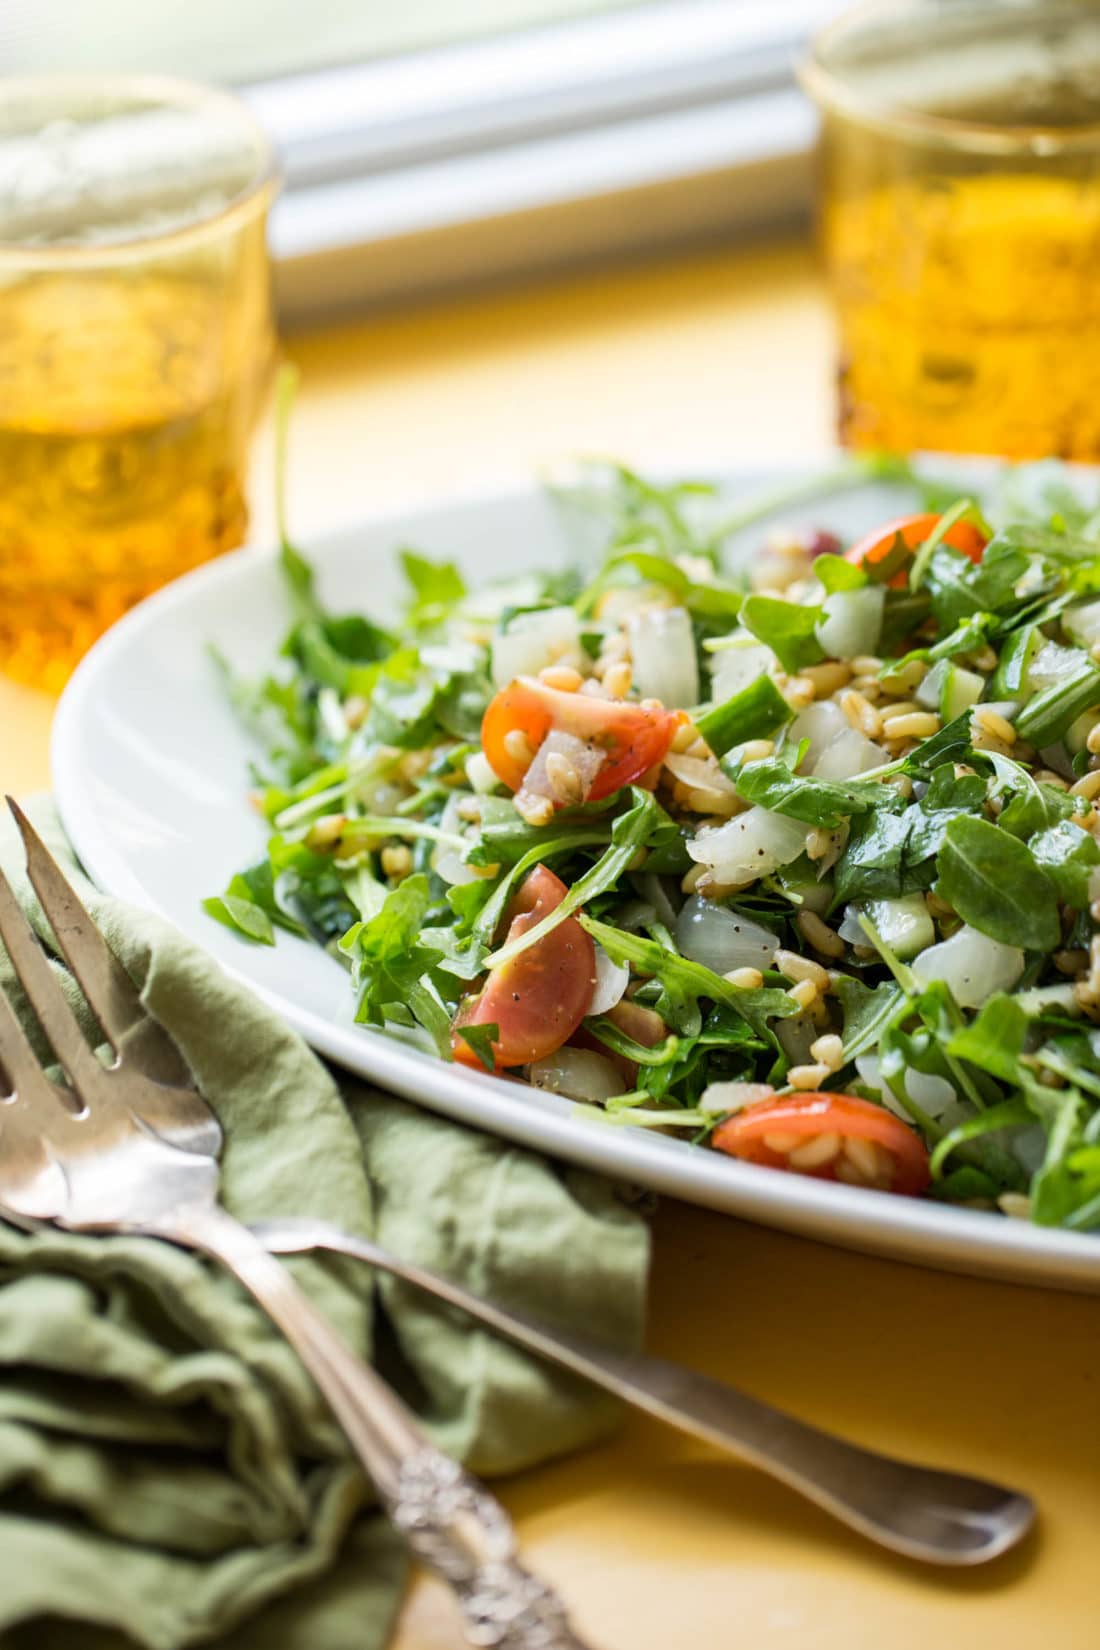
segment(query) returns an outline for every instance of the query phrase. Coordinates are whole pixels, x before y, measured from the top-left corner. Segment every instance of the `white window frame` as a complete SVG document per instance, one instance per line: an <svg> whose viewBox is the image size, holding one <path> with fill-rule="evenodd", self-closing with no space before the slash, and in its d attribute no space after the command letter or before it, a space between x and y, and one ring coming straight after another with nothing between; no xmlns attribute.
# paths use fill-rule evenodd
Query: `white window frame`
<svg viewBox="0 0 1100 1650"><path fill-rule="evenodd" d="M813 112L795 84L794 66L812 29L837 11L837 0L660 0L646 5L483 40L256 84L240 90L276 139L287 183L271 224L282 312L295 319L659 245L774 229L802 219L809 202Z"/></svg>

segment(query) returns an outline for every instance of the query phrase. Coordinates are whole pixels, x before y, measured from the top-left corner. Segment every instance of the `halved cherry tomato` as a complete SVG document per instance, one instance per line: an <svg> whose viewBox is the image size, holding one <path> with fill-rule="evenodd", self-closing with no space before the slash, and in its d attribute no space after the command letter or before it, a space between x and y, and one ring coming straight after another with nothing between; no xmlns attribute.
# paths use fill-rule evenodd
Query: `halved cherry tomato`
<svg viewBox="0 0 1100 1650"><path fill-rule="evenodd" d="M885 1174L888 1159L893 1165L889 1186L879 1187L905 1195L919 1195L930 1182L929 1157L922 1141L911 1127L880 1106L853 1096L814 1091L759 1101L726 1120L715 1130L711 1143L721 1151L753 1163L805 1173L823 1179L873 1184L880 1178L874 1167L877 1160ZM870 1143L879 1149L865 1165L845 1152L845 1141ZM835 1141L834 1151L821 1153L816 1163L810 1145L820 1139L826 1148ZM804 1166L796 1159L804 1153Z"/></svg>
<svg viewBox="0 0 1100 1650"><path fill-rule="evenodd" d="M845 552L845 559L857 565L873 565L885 559L893 549L899 534L907 548L913 552L932 534L942 517L936 513L923 513L897 519L873 531ZM987 542L985 535L975 523L964 518L952 524L944 536L944 542L976 563L980 561ZM906 581L906 572L900 571L889 581L893 587L903 587Z"/></svg>
<svg viewBox="0 0 1100 1650"><path fill-rule="evenodd" d="M497 777L513 791L520 789L526 769L524 763L509 752L506 741L509 732L522 731L534 752L552 730L567 732L600 749L605 759L588 794L591 801L606 797L621 786L637 782L666 755L675 730L682 720L682 712L646 708L636 703L608 700L582 693L550 688L533 678L519 677L495 695L485 713L480 734L485 755Z"/></svg>
<svg viewBox="0 0 1100 1650"><path fill-rule="evenodd" d="M500 1034L492 1046L496 1065L503 1067L523 1065L555 1053L574 1033L585 1015L595 981L594 943L575 918L570 917L511 961L491 970L482 989L459 1006L451 1048L456 1060L479 1068L481 1063L476 1053L456 1032L463 1026L497 1024ZM508 942L528 932L559 905L567 892L565 884L545 866L537 866L523 881L506 910Z"/></svg>

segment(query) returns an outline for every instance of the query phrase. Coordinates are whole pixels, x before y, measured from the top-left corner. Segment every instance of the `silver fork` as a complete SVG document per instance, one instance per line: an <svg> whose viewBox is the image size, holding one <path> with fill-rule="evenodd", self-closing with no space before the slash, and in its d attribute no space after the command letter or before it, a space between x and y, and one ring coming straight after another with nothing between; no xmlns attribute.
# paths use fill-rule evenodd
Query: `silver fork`
<svg viewBox="0 0 1100 1650"><path fill-rule="evenodd" d="M215 1205L220 1130L195 1090L173 1041L144 1011L132 984L26 819L12 803L24 839L31 879L65 957L116 1052L116 1065L108 1072L89 1049L13 896L0 875L0 930L33 1005L85 1108L74 1118L68 1090L50 1090L0 992L0 1058L17 1098L0 1109L0 1211L79 1228L143 1230L203 1249L232 1267L294 1342L301 1306L317 1319L307 1300L288 1302L289 1278L267 1254L319 1247L356 1255L452 1302L533 1350L609 1389L628 1402L759 1466L877 1543L916 1559L957 1566L984 1563L1019 1542L1034 1522L1034 1504L1022 1494L979 1479L902 1462L836 1438L729 1386L642 1353L625 1354L559 1333L474 1297L447 1280L317 1221L264 1223L258 1240ZM414 1437L419 1462L428 1447L411 1418L371 1371L353 1359L354 1372L381 1387L379 1413L402 1422L392 1450ZM303 1352L303 1358L357 1444L338 1399ZM395 1501L389 1476L363 1457L382 1494ZM459 1470L437 1454L432 1472L455 1474ZM520 1645L524 1640L486 1638L476 1642ZM328 1350L334 1333L322 1321ZM341 1345L341 1372L351 1356Z"/></svg>
<svg viewBox="0 0 1100 1650"><path fill-rule="evenodd" d="M418 1557L441 1575L455 1593L468 1643L497 1650L585 1650L555 1593L520 1563L508 1515L477 1481L432 1445L407 1407L353 1351L257 1238L217 1203L221 1126L196 1090L174 1041L143 1009L134 986L20 809L8 799L25 844L30 877L60 948L116 1055L108 1068L91 1048L6 878L0 872L0 937L70 1086L49 1082L4 993L0 989L0 1213L19 1224L50 1222L74 1231L138 1233L163 1238L214 1257L236 1275L283 1332L327 1399L390 1515Z"/></svg>

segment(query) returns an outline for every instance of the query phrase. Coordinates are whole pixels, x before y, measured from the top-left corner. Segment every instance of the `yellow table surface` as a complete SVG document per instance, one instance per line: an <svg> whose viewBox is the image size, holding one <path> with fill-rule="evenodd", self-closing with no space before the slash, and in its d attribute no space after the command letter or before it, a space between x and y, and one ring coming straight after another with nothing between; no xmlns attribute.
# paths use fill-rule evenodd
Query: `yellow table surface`
<svg viewBox="0 0 1100 1650"><path fill-rule="evenodd" d="M975 1650L1085 1650L1100 1644L1094 1572L1100 1520L1100 1310L1092 1299L962 1279L852 1255L666 1201L656 1219L650 1341L652 1349L727 1379L871 1445L1025 1486L1041 1505L1041 1530L1023 1551L976 1575L941 1574L881 1554L769 1480L645 1419L630 1419L614 1442L500 1486L531 1562L561 1586L599 1650L929 1650L929 1646ZM825 452L831 435L830 336L822 295L803 249L715 253L644 270L581 277L296 337L287 348L304 373L293 438L291 507L296 536L407 504L526 480L541 462L580 452L614 454L644 466L800 459ZM48 782L49 702L0 682L0 788L24 792ZM395 1650L456 1650L460 1642L443 1590L422 1580L409 1596ZM270 442L262 439L257 464L257 533L270 529Z"/></svg>

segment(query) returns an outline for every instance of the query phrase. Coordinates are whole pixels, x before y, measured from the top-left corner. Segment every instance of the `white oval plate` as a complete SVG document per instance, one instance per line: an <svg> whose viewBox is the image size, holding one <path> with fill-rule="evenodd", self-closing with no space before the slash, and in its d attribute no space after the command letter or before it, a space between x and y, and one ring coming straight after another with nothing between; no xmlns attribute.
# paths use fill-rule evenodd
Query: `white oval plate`
<svg viewBox="0 0 1100 1650"><path fill-rule="evenodd" d="M749 1166L676 1140L580 1119L566 1101L447 1064L354 1022L352 994L341 966L311 944L282 934L274 948L248 946L204 914L200 903L262 849L263 828L244 800L250 745L225 702L206 648L213 641L245 672L268 668L288 621L274 552L249 549L221 559L155 594L115 626L77 670L60 704L52 746L53 774L62 819L89 874L107 891L161 913L255 990L317 1049L362 1076L470 1124L646 1187L808 1236L887 1256L965 1272L1077 1289L1100 1290L1100 1238L1048 1230L984 1213L897 1198ZM567 561L570 550L561 520L544 495L534 489L505 497L451 504L357 527L306 545L325 600L337 609L367 609L383 619L400 598L393 547L411 543L432 555L456 558L471 581ZM866 530L909 501L877 485L801 507L799 518L846 533ZM737 493L778 479L735 477L728 484ZM973 486L990 479L987 466L961 467Z"/></svg>

